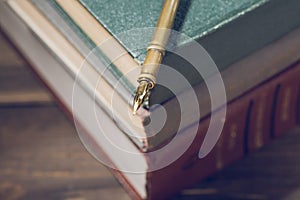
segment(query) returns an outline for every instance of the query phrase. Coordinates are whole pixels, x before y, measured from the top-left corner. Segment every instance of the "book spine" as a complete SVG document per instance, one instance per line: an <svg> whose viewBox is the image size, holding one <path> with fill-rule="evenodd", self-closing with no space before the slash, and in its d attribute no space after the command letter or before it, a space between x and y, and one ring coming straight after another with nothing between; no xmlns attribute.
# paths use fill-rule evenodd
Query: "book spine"
<svg viewBox="0 0 300 200"><path fill-rule="evenodd" d="M227 111L226 118L222 133L220 138L214 149L216 157L216 164L215 169L220 170L231 163L243 157L244 155L244 137L246 125L246 121L248 108L248 103L247 99L237 99L229 104L227 107Z"/></svg>
<svg viewBox="0 0 300 200"><path fill-rule="evenodd" d="M245 98L246 98L250 101L248 111L247 128L245 131L245 143L244 141L245 146L244 148L246 153L250 153L261 147L266 144L270 141L271 121L272 115L272 111L273 107L271 102L276 98L275 92L276 88L276 84L271 81L268 83L260 86L247 94Z"/></svg>
<svg viewBox="0 0 300 200"><path fill-rule="evenodd" d="M274 138L278 137L286 133L287 131L296 126L297 122L297 114L298 116L297 108L299 108L298 100L300 87L300 63L297 63L292 69L286 72L284 76L280 76L276 81L277 87L277 99L274 103L274 116L272 120L272 127L271 136Z"/></svg>
<svg viewBox="0 0 300 200"><path fill-rule="evenodd" d="M273 130L276 136L294 127L296 124L297 114L299 118L300 104L300 78L300 63L290 67L285 71L260 85L228 104L226 117L224 127L221 136L213 150L203 159L198 158L199 149L203 141L210 122L210 116L200 121L197 135L190 148L186 151L184 155L170 165L163 169L158 171L152 172L147 182L150 189L148 191L149 199L165 199L175 194L182 189L187 188L238 160L247 154L252 152L266 144L271 140ZM215 123L219 123L225 120L220 117ZM174 181L174 175L176 179L181 181ZM218 115L218 111L214 114Z"/></svg>

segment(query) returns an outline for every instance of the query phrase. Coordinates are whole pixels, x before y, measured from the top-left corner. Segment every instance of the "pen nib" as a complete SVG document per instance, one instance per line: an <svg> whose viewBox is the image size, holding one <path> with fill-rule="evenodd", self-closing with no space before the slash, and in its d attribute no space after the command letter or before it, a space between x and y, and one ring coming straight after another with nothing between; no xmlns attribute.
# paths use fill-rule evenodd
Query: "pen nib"
<svg viewBox="0 0 300 200"><path fill-rule="evenodd" d="M147 82L145 81L141 81L137 89L133 104L133 114L135 115L147 97L148 97L149 93L150 84Z"/></svg>

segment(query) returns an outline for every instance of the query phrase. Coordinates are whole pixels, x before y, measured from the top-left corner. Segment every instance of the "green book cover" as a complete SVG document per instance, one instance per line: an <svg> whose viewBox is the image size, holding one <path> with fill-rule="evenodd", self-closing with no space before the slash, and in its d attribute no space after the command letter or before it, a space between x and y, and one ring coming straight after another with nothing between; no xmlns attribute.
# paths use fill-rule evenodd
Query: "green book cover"
<svg viewBox="0 0 300 200"><path fill-rule="evenodd" d="M136 52L130 45L131 40L127 41L122 38L118 38L118 34L134 29L150 27L155 27L157 19L158 19L164 0L113 0L109 1L99 0L79 0L102 25L123 44L132 55L135 58L142 61L144 52ZM226 24L269 1L270 0L187 0L181 0L174 24L174 29L188 36L193 39L198 39L212 32ZM182 41L177 45L181 45L189 41ZM151 38L147 38L144 42L149 42Z"/></svg>
<svg viewBox="0 0 300 200"><path fill-rule="evenodd" d="M215 61L220 71L224 69L234 62L259 49L279 38L299 25L299 1L295 0L284 1L278 0L181 0L175 21L174 29L196 40L205 48ZM79 0L93 16L113 35L124 45L134 58L142 62L145 54L145 49L137 51L130 46L131 41L123 38L118 38L118 34L132 29L150 27L155 27L164 0L113 0L109 1L99 0ZM174 68L184 75L193 84L197 84L202 81L201 77L195 75L194 71L187 71L187 63L177 62L172 62L173 57L168 59ZM153 92L150 104L160 103L165 101L173 95L164 89L157 87ZM187 41L179 41L179 46L189 42ZM151 38L148 38L142 42L149 42Z"/></svg>
<svg viewBox="0 0 300 200"><path fill-rule="evenodd" d="M279 0L181 0L175 21L174 29L197 41L206 49L213 59L221 72L233 63L254 52L284 35L299 26L299 18L300 8L298 0L289 0L285 1ZM99 22L104 27L117 39L132 56L136 60L142 63L147 48L136 50L130 43L137 38L131 37L118 37L120 33L139 28L155 27L164 0L112 0L108 1L104 0L78 0ZM83 50L81 46L85 45L92 50L95 46L88 37L64 11L55 0L49 0L47 1L71 28L84 45L78 46L78 40L72 43L77 45L79 50ZM164 63L171 63L172 67L181 73L189 80L192 85L199 84L203 80L201 76L195 76L195 72L187 70L186 63L174 61L179 59L171 55L166 56ZM156 87L153 91L150 100L150 104L162 103L171 98L173 94L161 87ZM120 78L120 73L116 67L112 66L110 69L112 76L107 76L107 81L112 83ZM59 19L55 20L49 10L43 9L43 13L62 31L64 31L59 23ZM124 87L132 94L134 93L134 87L124 80L123 83ZM151 38L151 34L147 34L150 36L139 40L145 44L141 45L146 47ZM101 61L106 61L105 56L99 51L97 54ZM179 47L190 42L188 40L182 40L177 43ZM42 1L32 0L39 8L43 8L42 3ZM67 38L71 37L68 32L64 32ZM178 91L184 89L179 87Z"/></svg>

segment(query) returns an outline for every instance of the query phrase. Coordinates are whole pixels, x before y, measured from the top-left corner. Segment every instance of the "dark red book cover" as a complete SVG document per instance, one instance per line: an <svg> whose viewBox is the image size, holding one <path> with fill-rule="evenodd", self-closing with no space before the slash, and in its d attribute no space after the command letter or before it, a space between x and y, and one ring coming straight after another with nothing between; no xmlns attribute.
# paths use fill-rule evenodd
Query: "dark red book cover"
<svg viewBox="0 0 300 200"><path fill-rule="evenodd" d="M199 151L210 122L210 116L199 122L199 128L195 139L189 149L177 160L168 166L160 170L149 173L147 177L149 199L164 199L177 193L181 190L190 186L202 179L206 178L234 161L238 160L244 156L244 133L246 121L247 109L248 102L238 100L229 104L227 108L227 112L225 120L221 115L217 120L211 123L221 123L225 121L224 128L218 142L210 153L205 157L201 159L198 158ZM218 111L214 114L218 117ZM174 180L175 176L177 180Z"/></svg>
<svg viewBox="0 0 300 200"><path fill-rule="evenodd" d="M222 118L212 123L218 123L225 119L224 127L220 138L212 151L204 159L199 159L198 155L200 147L202 143L210 122L210 116L200 121L197 135L195 140L186 153L175 162L163 169L149 173L147 177L147 186L149 199L164 199L171 196L203 179L243 157L247 152L251 152L259 148L270 141L272 126L278 132L287 130L295 126L297 112L300 81L299 82L300 72L300 64L290 67L285 71L260 85L228 104L227 109L226 119ZM279 106L275 108L284 111L287 109L287 116L283 117L283 113L274 111L274 105ZM276 94L279 83L282 87L281 93ZM277 120L277 124L273 125L272 119ZM278 104L285 105L284 110ZM279 97L278 94L286 94L286 95ZM290 93L289 98L283 97ZM288 106L283 103L286 98L286 103ZM290 120L278 120L287 118ZM218 115L218 111L214 114Z"/></svg>

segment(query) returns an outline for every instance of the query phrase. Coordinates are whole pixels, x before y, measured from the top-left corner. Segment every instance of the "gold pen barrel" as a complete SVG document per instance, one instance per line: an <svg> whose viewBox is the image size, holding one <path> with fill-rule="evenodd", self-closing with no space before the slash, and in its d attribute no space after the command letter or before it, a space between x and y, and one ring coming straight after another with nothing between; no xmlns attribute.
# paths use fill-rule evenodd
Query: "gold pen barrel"
<svg viewBox="0 0 300 200"><path fill-rule="evenodd" d="M168 41L170 33L170 29L172 28L173 24L176 14L179 3L179 0L165 0L162 10L155 29L153 36L148 48L147 47L147 52L145 60L142 67L141 74L139 75L138 82L145 80L151 83L149 89L153 88L156 82L156 77L160 64L165 53L165 47Z"/></svg>
<svg viewBox="0 0 300 200"><path fill-rule="evenodd" d="M152 40L148 49L152 47L156 47L159 49L164 50L164 48L168 40L170 33L170 29L172 28L173 24L176 14L179 3L179 0L165 0L163 7L158 20L157 23L156 28L153 35Z"/></svg>
<svg viewBox="0 0 300 200"><path fill-rule="evenodd" d="M141 69L141 74L139 75L138 82L145 80L150 83L149 89L152 89L154 86L156 82L156 78L159 68L161 61L162 63L163 54L162 52L155 49L148 49L147 54L147 55L143 64L142 71Z"/></svg>
<svg viewBox="0 0 300 200"><path fill-rule="evenodd" d="M133 104L133 113L134 115L143 103L149 96L149 91L155 86L157 73L162 60L165 53L165 47L168 41L170 34L170 29L172 28L173 24L176 14L179 3L180 0L165 0L161 13L159 18L151 41L148 48L147 47L147 52L146 57L142 66L141 72L138 78L139 85L137 89Z"/></svg>

